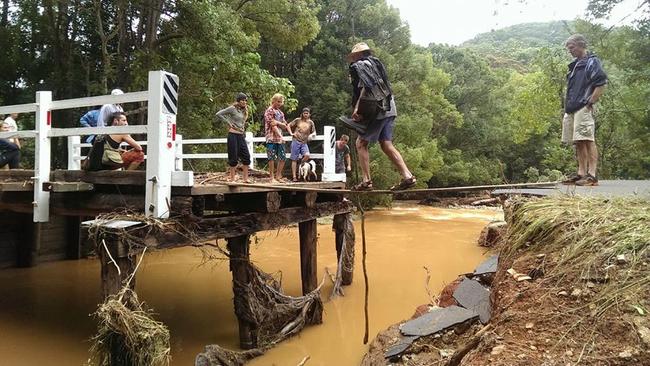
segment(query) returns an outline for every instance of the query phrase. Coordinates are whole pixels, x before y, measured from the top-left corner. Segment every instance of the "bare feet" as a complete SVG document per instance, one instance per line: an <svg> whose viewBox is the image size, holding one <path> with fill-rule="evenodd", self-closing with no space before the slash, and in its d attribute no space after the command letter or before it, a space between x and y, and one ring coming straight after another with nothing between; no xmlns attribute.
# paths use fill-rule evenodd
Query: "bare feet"
<svg viewBox="0 0 650 366"><path fill-rule="evenodd" d="M278 183L278 180L274 179L276 178L271 178L269 182L272 184L274 184Z"/></svg>

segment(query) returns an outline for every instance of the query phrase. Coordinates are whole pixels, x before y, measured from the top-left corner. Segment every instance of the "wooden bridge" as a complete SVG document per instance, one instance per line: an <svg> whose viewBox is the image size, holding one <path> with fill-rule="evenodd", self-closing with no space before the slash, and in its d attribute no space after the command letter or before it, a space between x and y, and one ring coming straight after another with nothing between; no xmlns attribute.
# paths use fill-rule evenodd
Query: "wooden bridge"
<svg viewBox="0 0 650 366"><path fill-rule="evenodd" d="M354 246L350 240L345 244L345 237L353 237L350 214L352 205L337 191L345 188L344 175L334 173L334 157L335 129L329 125L317 139L323 141L323 152L313 156L323 160L323 182L291 183L282 187L261 185L245 186L228 185L217 173L200 174L183 170L183 160L202 158L225 158L225 154L183 154L183 144L225 143L225 139L183 140L176 132L179 79L174 75L160 70L149 73L149 89L145 91L113 96L102 96L59 101L53 101L51 92L37 92L35 103L0 107L0 114L15 113L35 113L35 131L0 132L0 138L35 138L35 170L0 170L0 217L8 224L0 230L4 235L0 242L0 265L12 262L19 266L34 266L41 260L72 259L84 257L92 248L100 258L103 292L105 296L117 293L124 285L126 278L134 271L138 256L120 236L126 231L141 238L147 249L167 249L184 246L214 245L215 240L225 239L229 250L234 284L245 285L250 279L244 269L249 257L249 237L257 232L298 224L300 235L301 270L303 293L307 294L317 288L317 218L335 215L336 249L339 255L344 245ZM79 170L83 145L79 136L112 133L147 134L145 143L147 158L145 171L110 171L88 172ZM52 110L132 102L148 102L147 125L87 128L55 128L51 115ZM68 137L68 170L51 170L51 138ZM240 344L245 349L256 347L255 328L244 319L240 319ZM182 225L188 228L191 235L174 230L151 231L150 219ZM89 248L88 231L89 225L101 226L104 234L102 247ZM112 212L128 212L142 220L114 220L97 222L94 217ZM262 158L253 151L256 139L248 134L247 139L253 158ZM327 193L299 190L304 187L327 189ZM350 284L352 272L345 274L343 284Z"/></svg>

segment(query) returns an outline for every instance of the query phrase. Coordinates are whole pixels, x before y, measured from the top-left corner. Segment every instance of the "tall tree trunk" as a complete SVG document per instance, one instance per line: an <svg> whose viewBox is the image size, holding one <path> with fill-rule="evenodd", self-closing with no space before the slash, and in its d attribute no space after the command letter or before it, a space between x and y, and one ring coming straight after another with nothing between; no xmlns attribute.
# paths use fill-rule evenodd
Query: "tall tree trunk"
<svg viewBox="0 0 650 366"><path fill-rule="evenodd" d="M107 34L104 29L104 22L102 13L103 11L101 0L95 0L94 3L97 21L97 32L100 38L101 43L102 67L102 73L100 80L102 91L105 95L108 91L108 80L113 71L111 55L109 52L109 42L116 37L119 31L120 26L114 26L112 30ZM118 22L123 21L118 14L117 19Z"/></svg>
<svg viewBox="0 0 650 366"><path fill-rule="evenodd" d="M0 25L5 28L8 24L9 4L9 0L3 0L2 5L2 16L1 14Z"/></svg>

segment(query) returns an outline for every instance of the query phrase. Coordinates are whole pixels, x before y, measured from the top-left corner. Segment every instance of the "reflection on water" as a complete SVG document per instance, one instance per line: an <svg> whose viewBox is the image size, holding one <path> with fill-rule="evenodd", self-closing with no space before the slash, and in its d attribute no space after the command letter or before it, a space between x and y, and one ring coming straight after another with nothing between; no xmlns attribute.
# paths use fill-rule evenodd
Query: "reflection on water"
<svg viewBox="0 0 650 366"><path fill-rule="evenodd" d="M411 316L416 306L428 302L425 267L431 271L430 290L435 293L461 273L470 271L482 260L483 250L475 245L479 232L489 220L500 218L500 212L480 210L454 210L415 206L398 205L391 210L380 210L369 213L366 220L368 255L370 330L371 339L381 330L393 323ZM0 365L82 365L87 359L88 339L95 333L95 320L89 316L100 301L99 265L95 259L41 264L31 269L10 269L0 271ZM138 274L137 291L141 299L157 312L157 318L169 326L171 332L173 365L189 365L206 344L216 343L229 348L237 347L238 336L232 301L231 277L226 261L215 261L202 265L202 253L193 247L147 254ZM325 304L324 324L311 327L250 363L250 365L296 365L306 356L311 356L308 365L357 365L368 347L362 344L364 325L363 301L364 289L361 265L360 222L355 222L357 233L357 263L353 285L345 288L345 296ZM299 295L301 291L299 250L297 228L260 233L258 243L251 246L251 258L266 272L282 271L283 290L290 295ZM328 225L320 225L318 251L319 281L327 266L334 272L336 264L333 233ZM326 297L331 292L331 284L328 280L323 290Z"/></svg>

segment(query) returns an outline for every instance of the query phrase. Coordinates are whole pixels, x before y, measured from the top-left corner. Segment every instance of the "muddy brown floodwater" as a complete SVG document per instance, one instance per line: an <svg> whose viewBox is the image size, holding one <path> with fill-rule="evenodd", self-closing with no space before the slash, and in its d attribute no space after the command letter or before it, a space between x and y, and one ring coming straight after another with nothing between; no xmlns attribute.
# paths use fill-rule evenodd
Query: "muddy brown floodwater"
<svg viewBox="0 0 650 366"><path fill-rule="evenodd" d="M475 244L479 233L488 221L503 217L499 211L481 210L443 209L398 203L393 209L372 211L366 217L368 255L370 338L389 325L411 316L415 307L428 302L425 266L431 273L429 287L433 295L459 274L471 271L483 259L484 251ZM83 365L88 359L89 338L95 333L95 320L87 315L94 312L100 300L99 264L95 259L41 264L34 268L0 270L0 365ZM138 273L137 290L139 297L155 310L157 317L170 328L172 347L172 365L190 365L205 345L215 343L231 348L237 348L238 333L232 302L231 276L226 261L216 261L201 265L202 253L196 248L183 248L147 254ZM261 357L250 362L252 366L296 365L306 356L311 357L306 365L358 365L368 347L362 344L364 328L364 288L361 261L360 221L354 221L357 232L356 264L353 284L345 288L345 296L326 303L322 325L309 327L297 336L284 342ZM251 258L266 272L282 271L283 290L290 295L299 295L301 291L297 227L279 231L259 233L259 242L251 246ZM319 225L318 268L319 280L323 278L326 267L336 270L334 238L330 225ZM331 291L331 282L327 280L323 291L325 299Z"/></svg>

